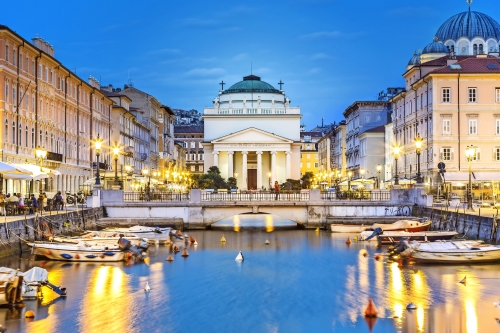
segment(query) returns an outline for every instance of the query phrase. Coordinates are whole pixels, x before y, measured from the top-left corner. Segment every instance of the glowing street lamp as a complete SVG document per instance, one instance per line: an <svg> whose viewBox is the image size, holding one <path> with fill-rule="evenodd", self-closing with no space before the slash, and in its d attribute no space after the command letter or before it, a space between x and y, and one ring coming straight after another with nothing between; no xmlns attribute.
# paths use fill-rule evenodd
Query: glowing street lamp
<svg viewBox="0 0 500 333"><path fill-rule="evenodd" d="M422 184L423 182L423 180L421 176L420 167L420 157L422 150L423 139L417 133L417 137L415 139L415 143L417 158L417 184Z"/></svg>
<svg viewBox="0 0 500 333"><path fill-rule="evenodd" d="M42 173L43 160L46 158L47 154L47 150L41 147L37 147L35 151L36 157L38 158L39 162L40 169L40 173ZM41 193L42 191L42 182L40 179L39 185L40 183L39 190Z"/></svg>
<svg viewBox="0 0 500 333"><path fill-rule="evenodd" d="M352 175L353 175L352 171L350 171L347 173L348 179L348 191L352 190L351 189L351 184L350 186Z"/></svg>
<svg viewBox="0 0 500 333"><path fill-rule="evenodd" d="M100 178L100 169L99 158L101 151L102 144L102 140L98 133L98 135L94 143L96 152L97 163L96 168L97 169L96 176L95 187L101 187Z"/></svg>
<svg viewBox="0 0 500 333"><path fill-rule="evenodd" d="M469 211L473 211L472 200L472 181L471 177L472 173L471 164L476 154L476 150L475 149L472 145L467 147L465 151L466 158L468 162L469 179L467 195L467 204L468 202L467 208Z"/></svg>
<svg viewBox="0 0 500 333"><path fill-rule="evenodd" d="M115 185L118 185L118 165L119 149L120 148L116 147L114 148L113 149L114 158L115 164Z"/></svg>
<svg viewBox="0 0 500 333"><path fill-rule="evenodd" d="M378 164L376 169L377 169L378 176L378 180L377 185L378 183L378 189L380 189L380 175L382 167L380 164Z"/></svg>

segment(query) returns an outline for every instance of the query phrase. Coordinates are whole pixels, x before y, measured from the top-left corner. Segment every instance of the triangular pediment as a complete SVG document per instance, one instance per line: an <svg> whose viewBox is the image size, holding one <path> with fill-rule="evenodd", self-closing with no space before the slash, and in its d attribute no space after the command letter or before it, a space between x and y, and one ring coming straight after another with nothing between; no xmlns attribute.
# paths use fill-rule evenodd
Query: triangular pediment
<svg viewBox="0 0 500 333"><path fill-rule="evenodd" d="M288 139L278 135L252 127L233 133L229 134L211 141L213 143L293 143L293 140Z"/></svg>

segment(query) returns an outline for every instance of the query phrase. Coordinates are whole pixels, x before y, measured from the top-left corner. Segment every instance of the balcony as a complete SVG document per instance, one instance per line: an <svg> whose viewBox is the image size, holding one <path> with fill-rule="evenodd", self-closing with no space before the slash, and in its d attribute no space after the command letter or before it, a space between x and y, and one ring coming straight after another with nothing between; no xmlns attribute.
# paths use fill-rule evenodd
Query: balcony
<svg viewBox="0 0 500 333"><path fill-rule="evenodd" d="M62 162L63 160L63 155L58 153L51 152L47 152L46 160L48 161L57 162Z"/></svg>

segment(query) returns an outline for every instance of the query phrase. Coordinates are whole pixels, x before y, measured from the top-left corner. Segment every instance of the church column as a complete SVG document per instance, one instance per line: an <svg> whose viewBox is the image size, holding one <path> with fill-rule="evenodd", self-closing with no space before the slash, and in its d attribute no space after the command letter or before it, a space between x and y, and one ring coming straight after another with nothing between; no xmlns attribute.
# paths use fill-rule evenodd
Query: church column
<svg viewBox="0 0 500 333"><path fill-rule="evenodd" d="M214 159L213 167L214 166L218 167L219 165L218 157L219 153L218 151L214 151L213 153Z"/></svg>
<svg viewBox="0 0 500 333"><path fill-rule="evenodd" d="M256 152L257 156L257 188L258 190L262 189L262 156L263 152L262 151L258 151Z"/></svg>
<svg viewBox="0 0 500 333"><path fill-rule="evenodd" d="M285 151L286 157L286 179L290 179L291 177L291 151L287 151L286 153Z"/></svg>
<svg viewBox="0 0 500 333"><path fill-rule="evenodd" d="M272 151L270 152L271 156L271 169L272 177L270 186L272 187L274 186L274 182L277 180L276 169L276 156L277 152L276 151Z"/></svg>
<svg viewBox="0 0 500 333"><path fill-rule="evenodd" d="M234 151L229 151L227 152L228 156L228 174L227 178L234 177L233 162Z"/></svg>
<svg viewBox="0 0 500 333"><path fill-rule="evenodd" d="M242 176L243 184L242 188L245 190L249 189L248 188L247 169L247 156L248 152L246 151L241 151L243 159L242 160Z"/></svg>

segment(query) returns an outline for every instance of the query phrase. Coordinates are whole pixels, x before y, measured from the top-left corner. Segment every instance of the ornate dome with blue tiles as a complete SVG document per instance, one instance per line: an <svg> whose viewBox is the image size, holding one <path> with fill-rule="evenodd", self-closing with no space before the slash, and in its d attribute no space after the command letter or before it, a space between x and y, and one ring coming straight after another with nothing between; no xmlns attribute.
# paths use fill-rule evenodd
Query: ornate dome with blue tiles
<svg viewBox="0 0 500 333"><path fill-rule="evenodd" d="M415 52L413 56L408 63L408 66L416 66L420 65L420 54L416 52Z"/></svg>
<svg viewBox="0 0 500 333"><path fill-rule="evenodd" d="M436 36L433 41L424 48L422 53L425 54L437 53L441 53L448 54L449 52L448 48L442 43L440 42L438 42L438 38Z"/></svg>
<svg viewBox="0 0 500 333"><path fill-rule="evenodd" d="M490 38L494 38L498 41L500 38L500 25L491 17L485 14L473 11L467 11L456 15L447 20L437 31L436 36L438 39L444 42L450 39L457 41L460 37L465 37L471 40L476 37L481 37L485 40Z"/></svg>
<svg viewBox="0 0 500 333"><path fill-rule="evenodd" d="M222 92L223 94L238 93L250 92L255 93L281 93L281 92L268 83L261 80L258 76L254 75L244 76L243 81L241 81L236 83L226 90Z"/></svg>

